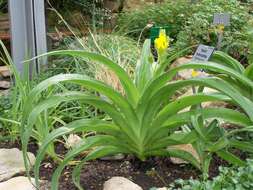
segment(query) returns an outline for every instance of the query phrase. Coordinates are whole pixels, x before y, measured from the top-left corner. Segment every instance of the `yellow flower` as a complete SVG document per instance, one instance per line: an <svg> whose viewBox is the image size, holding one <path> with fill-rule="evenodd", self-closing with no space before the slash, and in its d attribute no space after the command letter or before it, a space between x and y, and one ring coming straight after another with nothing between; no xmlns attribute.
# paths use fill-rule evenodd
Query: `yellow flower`
<svg viewBox="0 0 253 190"><path fill-rule="evenodd" d="M156 48L158 52L162 52L166 50L167 50L167 49L169 45L169 40L167 36L166 37L166 33L165 30L160 30L159 37L155 39L155 48Z"/></svg>
<svg viewBox="0 0 253 190"><path fill-rule="evenodd" d="M222 24L218 24L220 25L217 25L217 29L219 33L223 33L225 28L226 27Z"/></svg>
<svg viewBox="0 0 253 190"><path fill-rule="evenodd" d="M195 77L199 76L199 72L195 70L192 70L191 76L194 77Z"/></svg>

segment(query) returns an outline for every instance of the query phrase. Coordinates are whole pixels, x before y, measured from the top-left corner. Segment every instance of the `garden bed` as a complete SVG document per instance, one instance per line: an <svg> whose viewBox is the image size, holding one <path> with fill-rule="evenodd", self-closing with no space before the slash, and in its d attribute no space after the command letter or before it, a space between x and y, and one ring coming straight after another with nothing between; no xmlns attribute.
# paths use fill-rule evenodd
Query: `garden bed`
<svg viewBox="0 0 253 190"><path fill-rule="evenodd" d="M82 170L81 175L81 183L84 188L88 190L102 190L104 182L112 177L117 176L121 176L129 179L133 181L137 184L141 186L144 190L148 190L153 187L161 187L166 186L171 183L178 179L191 179L189 178L197 179L201 173L192 166L190 165L177 165L172 163L169 158L159 158L155 157L151 158L145 162L140 161L131 156L129 156L122 160L113 160L109 161L99 160L88 162ZM71 178L72 170L72 166L66 167L60 180L60 185L59 189L64 190L75 190L77 189L74 185ZM44 160L41 167L40 172L40 179L51 181L54 169L58 166L51 160ZM210 178L217 176L219 172L218 171L219 166L226 166L227 162L223 161L216 157L212 161L210 168L210 173L209 171ZM19 142L11 143L6 141L0 143L0 148L17 148L21 149L21 146ZM30 143L29 147L29 151L36 155L38 149L36 143ZM66 149L60 143L57 147L56 152L61 155L66 154Z"/></svg>

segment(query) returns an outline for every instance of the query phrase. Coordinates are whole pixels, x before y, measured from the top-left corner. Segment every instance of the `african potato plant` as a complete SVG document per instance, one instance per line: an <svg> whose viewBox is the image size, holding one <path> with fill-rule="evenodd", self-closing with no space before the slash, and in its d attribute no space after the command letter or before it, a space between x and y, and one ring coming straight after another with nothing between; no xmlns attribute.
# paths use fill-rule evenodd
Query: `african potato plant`
<svg viewBox="0 0 253 190"><path fill-rule="evenodd" d="M111 118L107 120L101 120L92 118L88 119L80 119L59 127L51 131L41 145L37 155L34 170L36 184L39 185L39 171L41 162L46 155L46 149L51 143L65 135L80 132L86 132L95 131L96 135L86 137L79 145L68 152L53 174L51 186L51 190L57 190L59 177L65 166L77 156L83 152L88 150L89 152L74 169L72 177L75 184L81 190L80 175L81 169L85 162L91 160L109 155L113 155L118 153L131 154L143 161L152 156L169 156L178 157L188 161L196 167L201 169L199 162L194 156L185 151L177 149L169 149L170 145L187 144L192 142L198 138L194 130L189 132L180 132L174 133L173 131L185 124L190 123L193 115L200 114L204 119L213 118L220 118L227 122L233 123L242 127L246 127L252 125L253 117L253 103L249 101L243 95L236 93L235 89L225 81L216 77L204 78L193 78L181 81L172 81L178 70L188 68L197 68L201 67L221 72L228 72L220 64L193 63L171 69L165 72L166 68L177 56L167 57L167 52L168 44L166 35L162 31L160 36L155 42L155 46L158 52L158 61L154 62L153 57L150 51L150 40L145 41L141 55L136 67L134 81L119 65L102 55L88 52L68 50L48 53L45 55L63 55L84 58L94 61L105 66L116 74L120 81L124 92L120 93L107 84L84 75L78 74L60 74L43 81L33 88L28 96L22 122L22 144L26 167L29 168L29 163L26 156L28 143L33 130L34 125L39 117L45 110L55 108L63 102L78 100L90 104L107 113ZM41 93L60 83L73 83L91 91L95 91L100 95L95 95L88 92L73 91L56 94L45 99L41 99ZM242 113L231 109L223 108L214 108L192 109L182 112L185 108L194 106L207 101L225 101L228 99L238 105L246 112ZM172 98L177 91L189 86L207 86L220 92L209 94L199 93L189 96L176 99ZM253 87L252 83L231 70L235 77L242 81L249 82Z"/></svg>

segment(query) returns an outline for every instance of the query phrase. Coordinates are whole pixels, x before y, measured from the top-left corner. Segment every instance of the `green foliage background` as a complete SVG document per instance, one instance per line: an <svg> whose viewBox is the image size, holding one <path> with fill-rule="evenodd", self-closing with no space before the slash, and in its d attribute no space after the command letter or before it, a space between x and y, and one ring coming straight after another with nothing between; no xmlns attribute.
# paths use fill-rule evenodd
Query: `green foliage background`
<svg viewBox="0 0 253 190"><path fill-rule="evenodd" d="M220 167L220 174L216 177L211 180L204 181L191 179L189 180L178 180L167 189L170 190L221 190L225 189L232 190L249 190L253 189L253 161L248 159L248 163L246 167L242 167L236 168L237 167L230 168L224 167Z"/></svg>
<svg viewBox="0 0 253 190"><path fill-rule="evenodd" d="M240 59L242 55L247 55L249 44L247 40L247 35L245 35L248 26L248 22L252 21L252 16L248 14L247 7L243 6L236 0L230 0L226 1L222 0L203 0L195 5L194 6L195 10L193 14L186 22L182 30L178 33L177 37L177 41L175 45L178 49L197 44L202 43L213 46L216 46L217 42L217 37L218 35L212 22L214 13L221 13L226 12L231 14L231 26L225 28L224 37L221 48L224 51L228 53L234 57Z"/></svg>
<svg viewBox="0 0 253 190"><path fill-rule="evenodd" d="M170 33L170 37L174 39L173 48L177 50L201 43L207 45L216 46L217 42L217 33L212 23L214 13L229 13L232 15L230 27L226 27L222 46L222 50L228 53L234 57L240 59L244 58L249 52L250 39L246 34L247 29L253 20L253 18L249 11L250 6L246 3L242 3L237 0L202 0L192 3L188 0L182 0L176 1L168 0L161 4L147 5L138 10L126 12L121 14L118 19L118 27L119 31L134 38L138 38L142 29L149 23L153 23L157 26L169 26L173 28ZM149 37L149 31L148 29L143 32L143 38Z"/></svg>

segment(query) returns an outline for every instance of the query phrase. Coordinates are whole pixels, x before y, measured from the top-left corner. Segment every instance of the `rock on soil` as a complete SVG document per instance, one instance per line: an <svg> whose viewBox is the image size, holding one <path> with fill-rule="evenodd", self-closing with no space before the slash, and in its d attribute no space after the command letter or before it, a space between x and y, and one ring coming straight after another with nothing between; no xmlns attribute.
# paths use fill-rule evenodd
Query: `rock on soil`
<svg viewBox="0 0 253 190"><path fill-rule="evenodd" d="M116 161L119 160L117 161L122 160L126 157L122 154L115 154L117 155L109 156L108 156L100 158L100 160L111 161Z"/></svg>
<svg viewBox="0 0 253 190"><path fill-rule="evenodd" d="M183 69L185 70L180 70L177 74L177 79L188 79L192 78L192 73L193 69ZM179 58L172 63L172 68L185 64L186 64L192 60L192 56L187 56ZM204 72L198 71L198 77L207 77L210 75Z"/></svg>
<svg viewBox="0 0 253 190"><path fill-rule="evenodd" d="M201 162L200 161L200 159L196 151L191 144L184 144L180 145L176 145L168 147L168 149L177 149L182 150L188 152L197 159L197 161ZM170 158L172 163L175 164L187 164L188 162L183 160L179 158L176 158L172 157Z"/></svg>
<svg viewBox="0 0 253 190"><path fill-rule="evenodd" d="M37 190L33 185L34 181L33 177L32 180L31 178L32 184L27 177L16 177L7 181L0 183L0 189L3 190ZM42 182L40 189L41 190L49 190L49 187L46 182Z"/></svg>
<svg viewBox="0 0 253 190"><path fill-rule="evenodd" d="M104 186L103 190L142 190L142 188L136 184L129 180L123 177L113 177L104 183Z"/></svg>
<svg viewBox="0 0 253 190"><path fill-rule="evenodd" d="M228 106L228 103L220 101L213 101L209 102L204 102L201 104L203 108L219 108ZM217 91L213 89L206 87L205 86L203 93L208 94L216 93ZM183 93L180 97L190 96L194 94L193 93L192 89L188 89L187 91ZM190 107L187 108L182 111L189 111Z"/></svg>
<svg viewBox="0 0 253 190"><path fill-rule="evenodd" d="M9 77L11 75L10 70L8 66L0 66L0 76L5 77Z"/></svg>
<svg viewBox="0 0 253 190"><path fill-rule="evenodd" d="M12 148L14 149L0 149L0 181L8 180L9 179L13 176L17 174L21 174L25 172L25 168L23 158L22 152L18 149L16 148ZM28 153L28 156L30 160L32 166L34 165L35 161L35 157L32 153Z"/></svg>
<svg viewBox="0 0 253 190"><path fill-rule="evenodd" d="M77 135L74 134L70 134L66 142L65 148L66 147L68 149L73 148L77 146L82 142L82 138Z"/></svg>
<svg viewBox="0 0 253 190"><path fill-rule="evenodd" d="M11 87L11 83L8 81L0 81L0 88L5 89L7 89Z"/></svg>

